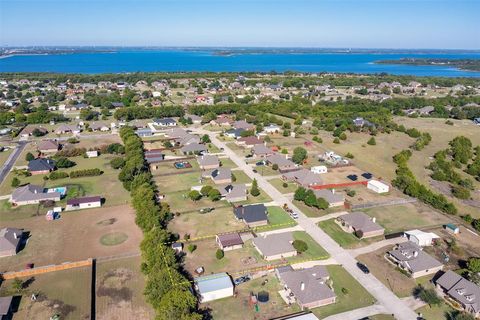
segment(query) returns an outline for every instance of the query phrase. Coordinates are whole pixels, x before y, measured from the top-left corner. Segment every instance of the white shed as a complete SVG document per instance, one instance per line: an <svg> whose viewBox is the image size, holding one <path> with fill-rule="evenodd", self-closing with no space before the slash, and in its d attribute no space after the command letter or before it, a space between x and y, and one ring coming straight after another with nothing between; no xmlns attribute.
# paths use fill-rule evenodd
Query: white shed
<svg viewBox="0 0 480 320"><path fill-rule="evenodd" d="M389 192L389 186L386 184L382 182L375 180L369 180L367 184L367 188L377 193L385 193Z"/></svg>
<svg viewBox="0 0 480 320"><path fill-rule="evenodd" d="M311 168L311 172L315 173L316 174L322 174L327 173L328 170L326 166L315 166Z"/></svg>
<svg viewBox="0 0 480 320"><path fill-rule="evenodd" d="M98 152L97 150L93 150L91 151L87 151L86 154L88 158L98 157Z"/></svg>
<svg viewBox="0 0 480 320"><path fill-rule="evenodd" d="M217 273L219 274L214 274L196 278L195 281L195 287L197 291L200 295L200 300L202 303L224 298L229 297L234 295L234 286L230 277L227 273Z"/></svg>
<svg viewBox="0 0 480 320"><path fill-rule="evenodd" d="M408 231L404 232L405 237L410 241L418 245L419 246L428 246L432 245L435 239L439 239L440 237L434 233L428 232L426 232L416 229Z"/></svg>

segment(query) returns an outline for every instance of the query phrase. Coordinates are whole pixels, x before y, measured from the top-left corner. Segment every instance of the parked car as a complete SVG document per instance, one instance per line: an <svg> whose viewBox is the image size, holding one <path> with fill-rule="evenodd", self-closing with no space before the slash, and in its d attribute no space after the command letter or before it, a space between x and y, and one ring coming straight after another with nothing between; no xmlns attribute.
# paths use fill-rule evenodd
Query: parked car
<svg viewBox="0 0 480 320"><path fill-rule="evenodd" d="M234 280L235 287L236 286L237 286L241 284L250 280L251 280L251 277L249 275L245 275L245 276L240 277Z"/></svg>
<svg viewBox="0 0 480 320"><path fill-rule="evenodd" d="M363 273L367 274L371 273L370 272L367 266L362 263L358 262L357 261L357 266Z"/></svg>
<svg viewBox="0 0 480 320"><path fill-rule="evenodd" d="M252 158L254 156L251 154L249 154L244 157L248 158Z"/></svg>
<svg viewBox="0 0 480 320"><path fill-rule="evenodd" d="M255 173L259 172L255 169L251 170Z"/></svg>
<svg viewBox="0 0 480 320"><path fill-rule="evenodd" d="M256 166L261 166L265 165L264 161L260 161L256 163Z"/></svg>
<svg viewBox="0 0 480 320"><path fill-rule="evenodd" d="M208 207L207 208L203 208L198 211L201 213L206 213L210 212L214 210L214 208Z"/></svg>
<svg viewBox="0 0 480 320"><path fill-rule="evenodd" d="M298 219L299 215L298 217L298 213L294 212L291 212L290 215L293 219Z"/></svg>
<svg viewBox="0 0 480 320"><path fill-rule="evenodd" d="M25 265L25 269L32 269L34 266L34 264L32 263L28 263Z"/></svg>

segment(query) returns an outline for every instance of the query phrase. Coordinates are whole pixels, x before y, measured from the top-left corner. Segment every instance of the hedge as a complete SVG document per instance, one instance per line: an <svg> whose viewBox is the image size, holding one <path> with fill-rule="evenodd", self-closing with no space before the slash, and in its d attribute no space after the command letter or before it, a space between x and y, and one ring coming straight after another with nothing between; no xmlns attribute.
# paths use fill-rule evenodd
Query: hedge
<svg viewBox="0 0 480 320"><path fill-rule="evenodd" d="M54 171L49 174L49 179L51 180L55 180L59 179L68 178L69 176L69 174L65 172L55 171Z"/></svg>
<svg viewBox="0 0 480 320"><path fill-rule="evenodd" d="M97 168L93 168L95 169L88 169L78 170L70 172L70 178L88 177L91 176L98 176L102 174L104 172Z"/></svg>

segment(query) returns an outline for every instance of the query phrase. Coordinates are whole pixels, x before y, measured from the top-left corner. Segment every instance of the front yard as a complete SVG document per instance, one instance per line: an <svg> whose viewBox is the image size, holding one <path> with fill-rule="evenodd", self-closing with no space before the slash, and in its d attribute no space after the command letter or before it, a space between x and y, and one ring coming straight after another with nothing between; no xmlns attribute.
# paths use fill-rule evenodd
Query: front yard
<svg viewBox="0 0 480 320"><path fill-rule="evenodd" d="M384 237L376 237L364 239L358 239L354 234L343 231L341 227L333 219L329 220L318 222L318 226L339 244L342 248L350 249L367 245L375 242L384 239Z"/></svg>

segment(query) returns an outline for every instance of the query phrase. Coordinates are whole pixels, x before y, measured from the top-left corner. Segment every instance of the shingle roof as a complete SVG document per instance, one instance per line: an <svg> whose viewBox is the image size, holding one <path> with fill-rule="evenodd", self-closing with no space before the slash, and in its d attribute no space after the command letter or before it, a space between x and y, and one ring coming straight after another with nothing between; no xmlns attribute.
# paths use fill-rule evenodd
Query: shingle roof
<svg viewBox="0 0 480 320"><path fill-rule="evenodd" d="M287 179L291 181L294 181L298 183L303 186L317 185L321 185L323 184L323 180L319 174L316 174L304 168L299 170L291 172L285 173L283 176Z"/></svg>
<svg viewBox="0 0 480 320"><path fill-rule="evenodd" d="M16 249L18 244L19 243L23 233L23 231L19 229L15 228L2 228L4 229L0 229L0 251Z"/></svg>
<svg viewBox="0 0 480 320"><path fill-rule="evenodd" d="M195 143L195 142L184 146L180 149L182 153L183 152L197 152L206 151L207 149L208 148L204 145L199 143Z"/></svg>
<svg viewBox="0 0 480 320"><path fill-rule="evenodd" d="M234 209L234 213L237 218L241 220L243 220L247 223L250 223L263 221L267 220L266 207L262 204L254 204L256 205L251 205L235 207Z"/></svg>
<svg viewBox="0 0 480 320"><path fill-rule="evenodd" d="M238 233L228 233L230 234L225 234L217 235L218 239L218 240L224 248L225 247L237 245L243 245L244 242Z"/></svg>
<svg viewBox="0 0 480 320"><path fill-rule="evenodd" d="M213 179L215 181L229 179L231 179L232 174L230 169L226 168L216 168L218 169L214 169L211 173L211 176Z"/></svg>
<svg viewBox="0 0 480 320"><path fill-rule="evenodd" d="M219 166L219 160L217 156L213 155L203 155L199 157L197 157L197 160L200 166L210 166L214 165Z"/></svg>
<svg viewBox="0 0 480 320"><path fill-rule="evenodd" d="M459 301L463 304L469 306L469 309L475 313L480 312L480 287L474 283L467 280L456 273L449 270L436 280L436 283L445 289L450 296Z"/></svg>
<svg viewBox="0 0 480 320"><path fill-rule="evenodd" d="M268 235L264 237L261 236L253 239L254 244L264 256L272 256L291 252L295 250L292 244L293 240L294 240L293 236L291 232L287 232L283 233L280 233Z"/></svg>
<svg viewBox="0 0 480 320"><path fill-rule="evenodd" d="M443 264L426 253L422 249L422 248L410 241L408 241L398 245L397 249L389 251L387 252L396 259L400 264L408 269L413 273L430 269L436 268L442 266Z"/></svg>
<svg viewBox="0 0 480 320"><path fill-rule="evenodd" d="M58 149L58 143L54 141L50 140L44 140L37 143L37 149L41 151L41 150L45 150Z"/></svg>
<svg viewBox="0 0 480 320"><path fill-rule="evenodd" d="M99 196L92 196L88 197L74 198L67 200L67 205L77 205L87 203L96 202L101 201L102 198Z"/></svg>
<svg viewBox="0 0 480 320"><path fill-rule="evenodd" d="M28 170L33 172L38 171L51 171L55 169L55 161L50 159L43 158L40 158L29 161L28 166Z"/></svg>
<svg viewBox="0 0 480 320"><path fill-rule="evenodd" d="M322 198L326 200L329 204L334 203L342 202L344 201L344 197L343 195L338 193L334 193L332 190L326 189L323 189L319 190L314 190L314 193L317 198Z"/></svg>
<svg viewBox="0 0 480 320"><path fill-rule="evenodd" d="M42 200L46 200L60 198L61 194L57 192L48 193L44 192L44 188L36 185L28 184L29 185L22 186L14 190L11 196L12 202L17 202L37 200L41 201Z"/></svg>
<svg viewBox="0 0 480 320"><path fill-rule="evenodd" d="M352 226L355 230L360 230L364 232L370 232L378 230L383 230L383 228L379 225L371 220L371 218L367 215L361 212L354 212L349 214L343 215L338 217L338 219L345 221L348 225Z"/></svg>
<svg viewBox="0 0 480 320"><path fill-rule="evenodd" d="M4 316L7 315L10 311L11 306L13 298L13 296L7 296L5 297L0 297L0 316Z"/></svg>

